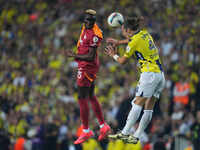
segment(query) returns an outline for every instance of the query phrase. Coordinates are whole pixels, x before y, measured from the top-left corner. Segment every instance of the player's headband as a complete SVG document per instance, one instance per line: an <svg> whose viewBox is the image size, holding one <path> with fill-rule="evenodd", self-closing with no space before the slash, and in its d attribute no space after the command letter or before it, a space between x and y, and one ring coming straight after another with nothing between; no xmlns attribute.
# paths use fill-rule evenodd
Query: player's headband
<svg viewBox="0 0 200 150"><path fill-rule="evenodd" d="M91 9L89 9L85 11L85 15L84 20L85 21L95 22L96 20L96 11Z"/></svg>
<svg viewBox="0 0 200 150"><path fill-rule="evenodd" d="M94 15L96 15L96 11L91 9L88 9L84 12L88 14L96 16Z"/></svg>

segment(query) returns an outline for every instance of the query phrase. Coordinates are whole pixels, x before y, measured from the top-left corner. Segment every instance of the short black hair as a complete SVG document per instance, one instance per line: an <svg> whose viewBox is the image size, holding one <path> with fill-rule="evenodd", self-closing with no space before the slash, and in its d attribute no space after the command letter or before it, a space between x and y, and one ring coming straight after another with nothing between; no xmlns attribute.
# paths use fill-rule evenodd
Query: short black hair
<svg viewBox="0 0 200 150"><path fill-rule="evenodd" d="M139 29L140 25L140 19L141 17L135 13L132 14L125 19L124 27L127 28L131 28L129 29L135 30Z"/></svg>

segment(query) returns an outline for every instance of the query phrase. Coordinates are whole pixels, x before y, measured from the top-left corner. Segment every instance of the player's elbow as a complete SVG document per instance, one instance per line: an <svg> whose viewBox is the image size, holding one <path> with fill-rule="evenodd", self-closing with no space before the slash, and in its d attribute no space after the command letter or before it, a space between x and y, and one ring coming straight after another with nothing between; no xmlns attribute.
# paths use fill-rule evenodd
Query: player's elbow
<svg viewBox="0 0 200 150"><path fill-rule="evenodd" d="M95 52L93 48L92 50L90 50L87 56L87 61L94 61L96 56L96 50Z"/></svg>
<svg viewBox="0 0 200 150"><path fill-rule="evenodd" d="M123 61L117 61L122 65L126 62Z"/></svg>
<svg viewBox="0 0 200 150"><path fill-rule="evenodd" d="M126 63L126 58L122 57L123 58L119 58L118 61L119 63L123 65L124 64Z"/></svg>

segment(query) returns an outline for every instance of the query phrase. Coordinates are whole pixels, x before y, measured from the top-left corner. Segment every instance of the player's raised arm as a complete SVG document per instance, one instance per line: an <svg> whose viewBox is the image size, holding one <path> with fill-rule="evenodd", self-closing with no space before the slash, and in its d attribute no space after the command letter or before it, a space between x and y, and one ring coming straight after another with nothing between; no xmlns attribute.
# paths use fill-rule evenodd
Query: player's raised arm
<svg viewBox="0 0 200 150"><path fill-rule="evenodd" d="M127 57L123 56L122 57L118 56L115 52L115 47L114 47L110 45L105 48L105 53L109 56L111 57L119 63L122 64L126 63L127 59Z"/></svg>
<svg viewBox="0 0 200 150"><path fill-rule="evenodd" d="M129 39L118 40L113 38L107 38L106 41L107 43L111 43L116 46L123 44L127 44L129 41Z"/></svg>
<svg viewBox="0 0 200 150"><path fill-rule="evenodd" d="M118 40L110 37L106 39L107 44L108 43L111 43L116 46L124 44L128 44L129 40L129 36L125 30L124 25L123 24L121 28L122 32L122 35L126 38L122 40Z"/></svg>

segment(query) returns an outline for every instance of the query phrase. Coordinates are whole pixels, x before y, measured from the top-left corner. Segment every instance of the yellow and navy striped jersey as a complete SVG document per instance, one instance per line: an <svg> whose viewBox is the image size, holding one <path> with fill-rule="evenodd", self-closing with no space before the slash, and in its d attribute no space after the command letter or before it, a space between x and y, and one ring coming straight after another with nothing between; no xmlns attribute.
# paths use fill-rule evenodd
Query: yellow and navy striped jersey
<svg viewBox="0 0 200 150"><path fill-rule="evenodd" d="M136 57L137 61L138 60L140 67L140 71L143 72L159 72L163 71L160 61L158 50L154 43L152 36L150 35L146 29L142 29L136 33L130 38L130 42L128 44L126 48L126 51L124 55L125 57L129 58L132 56Z"/></svg>

